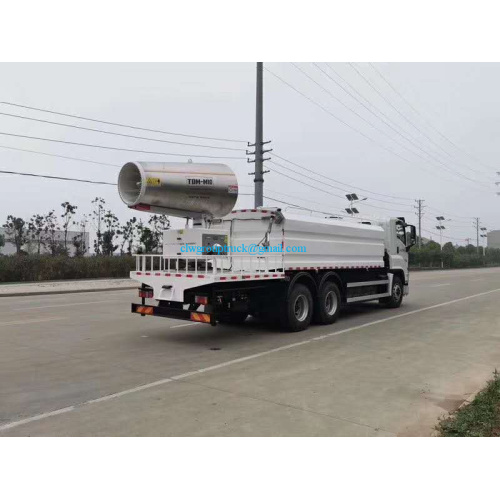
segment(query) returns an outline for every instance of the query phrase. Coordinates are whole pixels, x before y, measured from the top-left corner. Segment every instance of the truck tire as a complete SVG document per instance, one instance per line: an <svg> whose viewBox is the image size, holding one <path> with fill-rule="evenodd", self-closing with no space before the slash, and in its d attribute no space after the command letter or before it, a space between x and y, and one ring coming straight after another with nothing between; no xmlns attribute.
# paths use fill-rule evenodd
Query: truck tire
<svg viewBox="0 0 500 500"><path fill-rule="evenodd" d="M247 319L248 315L246 312L225 312L227 313L222 313L218 321L222 324L231 324L233 325L238 324L242 324Z"/></svg>
<svg viewBox="0 0 500 500"><path fill-rule="evenodd" d="M391 296L386 298L380 299L380 303L384 305L385 307L390 308L400 308L403 298L403 294L404 290L402 280L398 276L394 276L392 284Z"/></svg>
<svg viewBox="0 0 500 500"><path fill-rule="evenodd" d="M280 316L280 325L286 330L292 332L297 332L307 329L311 321L313 313L313 302L312 295L308 287L302 284L295 284L288 297L284 305L282 313Z"/></svg>
<svg viewBox="0 0 500 500"><path fill-rule="evenodd" d="M331 281L327 281L322 286L318 294L318 299L314 309L314 321L319 324L331 324L335 322L340 314L341 298L340 292L337 285Z"/></svg>

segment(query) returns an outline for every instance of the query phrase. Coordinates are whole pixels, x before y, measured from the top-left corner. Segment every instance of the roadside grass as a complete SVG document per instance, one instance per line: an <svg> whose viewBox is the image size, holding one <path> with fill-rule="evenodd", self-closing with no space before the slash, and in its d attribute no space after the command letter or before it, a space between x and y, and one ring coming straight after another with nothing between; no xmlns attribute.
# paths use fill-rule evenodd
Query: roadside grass
<svg viewBox="0 0 500 500"><path fill-rule="evenodd" d="M14 255L10 256L0 256L0 283L30 282L54 280L109 278L121 278L128 277L131 270L135 269L135 258L127 255L117 256L100 256L76 257L41 255Z"/></svg>
<svg viewBox="0 0 500 500"><path fill-rule="evenodd" d="M454 412L448 417L440 421L436 428L440 435L446 437L500 437L500 373L495 370L493 379L489 381L485 388L480 392L476 396L472 402Z"/></svg>

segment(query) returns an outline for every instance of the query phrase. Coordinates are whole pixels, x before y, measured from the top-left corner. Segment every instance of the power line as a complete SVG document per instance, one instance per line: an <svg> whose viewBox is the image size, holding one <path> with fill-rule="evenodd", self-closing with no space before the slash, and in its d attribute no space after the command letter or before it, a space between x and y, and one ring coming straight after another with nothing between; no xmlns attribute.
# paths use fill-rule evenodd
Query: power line
<svg viewBox="0 0 500 500"><path fill-rule="evenodd" d="M112 164L85 159L49 153L33 150L13 147L2 145L0 145L0 148L12 150L17 151L25 152L47 156L60 158L72 160L82 162L89 163L106 166L110 166L115 167L120 169L121 165Z"/></svg>
<svg viewBox="0 0 500 500"><path fill-rule="evenodd" d="M409 198L399 197L375 192L361 188L360 187L345 183L324 175L320 173L317 173L311 169L308 168L291 161L273 152L273 156L274 156L303 170L307 171L316 175L332 181L336 183L347 187L356 189L370 194L374 194L380 196L384 196L389 198L405 200L412 200ZM390 203L383 200L377 200L386 203ZM409 204L404 206L410 206Z"/></svg>
<svg viewBox="0 0 500 500"><path fill-rule="evenodd" d="M334 196L340 199L345 200L344 196L337 195L313 185L307 183L300 179L297 179L274 169L271 169L271 171L279 174L297 182L328 194L330 196ZM367 206L378 209L392 212L396 211L408 213L414 213L409 211L405 210L382 207L368 203L365 203L365 206ZM270 159L270 163L275 166L283 168L289 170L294 173L298 175L305 175L276 162ZM340 189L325 182L314 179L310 179L315 182L320 182L326 185L335 189Z"/></svg>
<svg viewBox="0 0 500 500"><path fill-rule="evenodd" d="M225 138L178 133L161 130L135 126L116 122L113 122L91 118L73 114L65 113L47 109L34 107L5 101L0 101L0 104L2 104L27 109L73 118L83 120L109 125L117 126L131 129L170 135L218 141L241 143L247 144L247 141Z"/></svg>
<svg viewBox="0 0 500 500"><path fill-rule="evenodd" d="M473 160L479 163L484 167L488 169L492 169L492 167L487 165L477 158L472 155L462 148L461 148L444 134L424 117L422 113L417 110L404 96L384 75L373 63L369 63L374 70L385 82L419 117L430 127L435 131L444 139L454 147L466 155Z"/></svg>
<svg viewBox="0 0 500 500"><path fill-rule="evenodd" d="M341 118L340 118L315 100L311 98L288 82L270 70L269 68L265 67L264 69L284 84L331 116L344 125L362 136L379 147L409 164L413 165L428 172L423 166L415 163L391 149L381 144L374 139L355 127L354 127ZM431 171L432 175L436 175L436 173ZM409 150L414 154L419 154ZM424 158L425 161L429 161ZM453 171L451 173L457 173ZM449 181L446 178L445 181Z"/></svg>
<svg viewBox="0 0 500 500"><path fill-rule="evenodd" d="M108 131L87 127L57 122L8 113L0 112L0 115L43 123L48 124L88 131L123 137L171 144L187 146L207 148L220 150L235 151L245 151L245 149L218 146L206 145L194 143L189 143L174 141L138 136Z"/></svg>
<svg viewBox="0 0 500 500"><path fill-rule="evenodd" d="M369 112L407 141L415 145L424 152L429 155L430 154L420 147L419 144L423 145L424 148L427 147L420 139L401 128L401 126L377 106L367 98L336 71L329 63L325 65L352 90L360 98L377 111L376 113L366 105L351 92L347 89L334 78L322 69L317 63L313 63L320 71L350 96L365 108ZM454 161L453 157L443 148L429 137L424 134L432 144L443 150L446 155ZM468 166L462 163L458 163L468 169L481 175L490 175L472 169ZM402 134L399 129L403 130L406 134ZM442 154L435 151L432 152L436 154Z"/></svg>
<svg viewBox="0 0 500 500"><path fill-rule="evenodd" d="M23 172L0 170L0 174L6 174L24 176L34 177L55 180L59 180L84 183L116 186L118 183L113 183L102 181L97 181L84 179L38 174L29 173ZM264 198L280 203L287 205L314 212L329 215L335 215L331 212L326 212L317 210L309 207L305 207L297 204L282 200L267 196L264 196ZM239 195L246 196L253 196L253 193L239 193Z"/></svg>
<svg viewBox="0 0 500 500"><path fill-rule="evenodd" d="M23 172L0 170L0 173L5 174L25 176L43 178L55 180L62 180L66 181L79 182L93 184L106 185L117 186L117 183L113 183L102 181L98 181L68 177L54 176L42 174L36 174ZM250 193L239 193L239 195L246 196L254 196ZM279 201L278 199L274 201Z"/></svg>
<svg viewBox="0 0 500 500"><path fill-rule="evenodd" d="M428 163L432 166L432 163L427 158L405 146L375 125L366 119L355 110L347 105L319 83L306 72L294 63L290 63L298 70L317 85L330 96L355 115L370 126L394 142L408 152L417 156ZM433 160L441 165L448 171L453 174L475 183L482 184L478 181L470 178L448 166L439 159L421 147L419 144L402 134L395 128L383 120L382 120L384 124L388 126L405 140L428 156ZM374 115L379 119L381 118Z"/></svg>
<svg viewBox="0 0 500 500"><path fill-rule="evenodd" d="M417 126L400 111L371 81L368 77L367 77L352 63L348 63L354 70L375 92L393 109L409 124L416 130L423 135L433 144L439 148L443 151L449 156L453 159L451 155L428 135ZM468 169L475 173L480 173L481 175L485 175L481 172L479 172L466 165L463 166ZM462 174L459 174L466 178L474 182L478 182L467 177ZM443 163L440 161L441 165Z"/></svg>
<svg viewBox="0 0 500 500"><path fill-rule="evenodd" d="M427 208L432 210L428 210L431 214L444 215L451 217L470 220L472 218L467 216L462 216L445 211L437 209L433 207L428 206Z"/></svg>
<svg viewBox="0 0 500 500"><path fill-rule="evenodd" d="M37 174L22 172L10 171L4 170L0 170L0 173L15 175L34 177L70 181L85 183L93 184L108 185L116 186L118 184L102 181L98 181L82 179L65 177Z"/></svg>
<svg viewBox="0 0 500 500"><path fill-rule="evenodd" d="M345 194L345 190L336 186L315 179L311 179L312 181L325 184L333 189L340 191L344 194L343 196L336 195L332 193L329 194L340 198L345 201ZM405 204L372 198L373 200L391 205L397 205L405 207L412 207L412 205ZM273 164L297 174L297 175L306 176L301 172L297 172L297 171L279 163L271 161ZM297 164L294 164L297 166L320 177L331 180L336 181L325 175L316 173L312 170L305 167L302 167ZM366 203L365 205L377 208L385 209L384 207L380 207ZM279 158L283 158L275 154Z"/></svg>
<svg viewBox="0 0 500 500"><path fill-rule="evenodd" d="M307 183L283 173L276 170L271 169L271 171L272 171L297 182L301 184L323 192L329 195L330 196L334 196L338 198L343 199L343 197L335 194L333 194L329 191L325 190L313 185ZM277 163L272 160L268 161L276 166L281 167L279 166L283 167L281 164Z"/></svg>
<svg viewBox="0 0 500 500"><path fill-rule="evenodd" d="M29 139L52 142L57 143L80 146L119 151L141 153L162 155L169 156L178 156L192 158L232 159L235 160L245 160L247 159L242 157L222 156L217 156L192 154L170 153L153 151L130 149L99 145L75 142L46 138L16 134L4 132L0 132L0 135Z"/></svg>
<svg viewBox="0 0 500 500"><path fill-rule="evenodd" d="M331 212L326 212L310 208L311 207L306 207L285 201L269 197L265 195L264 194L264 198L273 201L280 203L283 203L290 206L317 213L320 213L326 215L337 215Z"/></svg>
<svg viewBox="0 0 500 500"><path fill-rule="evenodd" d="M371 142L375 144L383 149L405 161L409 162L410 161L401 156L396 152L382 145L375 140L358 129L352 126L344 120L340 118L319 103L302 92L281 77L272 72L269 68L265 67L264 69L284 84L315 105L344 125L362 136Z"/></svg>

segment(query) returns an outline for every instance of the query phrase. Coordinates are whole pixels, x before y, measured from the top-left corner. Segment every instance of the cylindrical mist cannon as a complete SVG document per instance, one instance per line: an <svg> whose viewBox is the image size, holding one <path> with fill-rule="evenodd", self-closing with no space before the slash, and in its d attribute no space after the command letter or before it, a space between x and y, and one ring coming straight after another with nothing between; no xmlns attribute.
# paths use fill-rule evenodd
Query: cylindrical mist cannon
<svg viewBox="0 0 500 500"><path fill-rule="evenodd" d="M234 172L225 164L187 163L135 162L129 162L124 165L119 173L118 184L119 194L123 202L131 208L154 213L160 213L180 217L199 219L204 217L215 218L223 217L232 211L238 196L238 184Z"/></svg>

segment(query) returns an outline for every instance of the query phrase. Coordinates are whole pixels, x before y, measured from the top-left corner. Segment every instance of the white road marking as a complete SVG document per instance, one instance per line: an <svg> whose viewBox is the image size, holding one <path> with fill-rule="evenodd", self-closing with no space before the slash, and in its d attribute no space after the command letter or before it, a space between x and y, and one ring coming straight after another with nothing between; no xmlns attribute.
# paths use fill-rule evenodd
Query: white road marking
<svg viewBox="0 0 500 500"><path fill-rule="evenodd" d="M19 325L21 325L33 323L45 322L61 320L66 319L65 317L51 317L47 318L29 319L22 320L18 320L6 322L0 322L0 326Z"/></svg>
<svg viewBox="0 0 500 500"><path fill-rule="evenodd" d="M2 301L2 305L8 301L19 302L17 301L26 300L39 302L42 301L51 301L58 300L62 297L68 297L68 294L72 296L77 294L80 296L91 294L95 295L98 294L106 294L106 296L113 295L122 295L122 296L126 293L137 290L137 288L127 288L127 289L112 291L105 291L97 290L88 292L84 292L60 293L55 294L53 293L46 294L42 293L35 295L13 296L0 293L0 298Z"/></svg>
<svg viewBox="0 0 500 500"><path fill-rule="evenodd" d="M209 372L279 352L291 349L364 328L380 324L397 319L426 311L431 310L494 293L499 292L500 288L487 291L429 306L384 318L315 337L298 342L279 347L247 356L238 358L218 364L159 380L105 396L90 400L57 410L36 415L35 416L11 422L0 426L0 432L22 425L54 416L63 413L67 413L86 406L111 400L127 395L163 385L192 376Z"/></svg>
<svg viewBox="0 0 500 500"><path fill-rule="evenodd" d="M28 307L12 309L10 310L14 311L22 311L34 309L53 308L66 307L78 305L93 304L107 303L114 302L122 302L122 299L115 299L113 300L108 300L92 301L84 302L66 303L62 303L58 304Z"/></svg>
<svg viewBox="0 0 500 500"><path fill-rule="evenodd" d="M438 287L447 286L451 286L451 283L443 283L443 284L427 285L429 287Z"/></svg>

